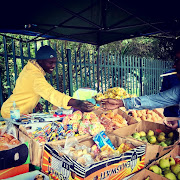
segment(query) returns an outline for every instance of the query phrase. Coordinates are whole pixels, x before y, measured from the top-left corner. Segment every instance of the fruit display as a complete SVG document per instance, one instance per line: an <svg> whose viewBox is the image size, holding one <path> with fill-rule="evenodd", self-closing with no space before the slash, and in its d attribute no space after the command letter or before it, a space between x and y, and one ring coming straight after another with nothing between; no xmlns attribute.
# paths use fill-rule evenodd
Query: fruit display
<svg viewBox="0 0 180 180"><path fill-rule="evenodd" d="M135 95L131 95L126 92L124 88L116 87L112 88L111 88L106 91L103 93L98 93L95 97L96 101L102 101L100 100L110 98L115 99L121 99L133 97L137 97Z"/></svg>
<svg viewBox="0 0 180 180"><path fill-rule="evenodd" d="M140 110L126 111L127 114L133 117L139 122L143 120L147 121L156 122L162 120L162 116L161 116L152 110L144 109L145 110Z"/></svg>
<svg viewBox="0 0 180 180"><path fill-rule="evenodd" d="M154 172L155 173L165 177L166 178L170 180L180 180L180 165L179 160L180 159L171 157L168 157L160 159L158 164L151 165L149 168L149 170Z"/></svg>
<svg viewBox="0 0 180 180"><path fill-rule="evenodd" d="M171 132L167 133L163 132L159 129L155 130L157 131L149 130L147 133L143 131L133 133L130 137L132 137L138 140L146 142L152 144L160 145L161 146L166 147L170 145L174 144L174 143L176 139L174 132Z"/></svg>

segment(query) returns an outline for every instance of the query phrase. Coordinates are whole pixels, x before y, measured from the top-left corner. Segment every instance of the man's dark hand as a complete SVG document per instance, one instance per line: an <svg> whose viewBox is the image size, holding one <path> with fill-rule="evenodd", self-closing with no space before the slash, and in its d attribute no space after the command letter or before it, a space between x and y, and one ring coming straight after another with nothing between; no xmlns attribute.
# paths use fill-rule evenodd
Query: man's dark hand
<svg viewBox="0 0 180 180"><path fill-rule="evenodd" d="M118 100L109 98L107 99L105 99L101 100L101 107L105 110L111 110L116 109L120 107L124 107L123 101L122 100Z"/></svg>
<svg viewBox="0 0 180 180"><path fill-rule="evenodd" d="M68 106L72 106L74 108L79 110L83 112L91 112L94 108L94 104L91 103L87 101L85 101L74 99L70 99L69 103L68 101Z"/></svg>
<svg viewBox="0 0 180 180"><path fill-rule="evenodd" d="M41 103L38 103L35 108L35 112L39 112L37 111L42 112L43 111L43 107Z"/></svg>
<svg viewBox="0 0 180 180"><path fill-rule="evenodd" d="M163 121L166 126L166 128L172 130L176 130L178 128L178 124L177 120L173 120L167 121L165 120Z"/></svg>

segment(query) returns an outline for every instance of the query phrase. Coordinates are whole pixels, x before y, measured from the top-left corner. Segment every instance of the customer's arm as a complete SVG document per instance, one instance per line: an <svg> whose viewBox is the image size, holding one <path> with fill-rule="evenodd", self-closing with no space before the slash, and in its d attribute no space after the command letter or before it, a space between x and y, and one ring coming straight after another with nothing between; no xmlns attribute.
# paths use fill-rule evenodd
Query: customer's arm
<svg viewBox="0 0 180 180"><path fill-rule="evenodd" d="M179 104L180 100L180 86L176 86L166 91L151 95L147 96L141 96L136 98L132 98L124 99L123 101L124 105L128 111L129 108L130 109L138 109L136 110L144 109L148 109L163 108L174 105Z"/></svg>
<svg viewBox="0 0 180 180"><path fill-rule="evenodd" d="M166 91L156 94L147 96L143 96L131 98L129 98L121 100L106 99L102 100L103 108L107 110L110 109L114 109L120 107L125 107L127 110L132 109L140 110L143 109L149 109L162 108L174 105L179 104L180 100L180 86L176 86Z"/></svg>

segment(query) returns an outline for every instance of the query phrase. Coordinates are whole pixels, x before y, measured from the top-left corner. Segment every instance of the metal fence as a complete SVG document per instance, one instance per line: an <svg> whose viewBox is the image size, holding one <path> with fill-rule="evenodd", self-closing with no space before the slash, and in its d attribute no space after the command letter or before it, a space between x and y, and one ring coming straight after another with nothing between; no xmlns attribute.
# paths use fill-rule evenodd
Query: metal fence
<svg viewBox="0 0 180 180"><path fill-rule="evenodd" d="M59 49L55 43L52 48L56 50L58 55L58 62L54 72L49 76L48 74L46 77L49 82L58 90L72 96L74 91L81 87L89 87L97 90L103 92L109 88L119 86L125 89L128 93L132 94L136 94L138 96L143 95L147 95L159 92L161 86L162 80L159 75L172 68L172 61L165 61L152 59L148 59L131 56L122 56L119 54L105 54L102 52L87 52L76 51L68 49L64 49L62 45ZM35 54L38 48L37 42L29 43L26 44L12 39L10 44L9 42L7 47L6 37L3 37L3 42L1 45L0 60L4 63L4 67L1 67L0 76L0 97L1 105L10 96L15 85L15 82L19 74L29 59L35 59ZM48 41L41 41L40 46L47 44L49 45L51 43ZM48 104L46 101L46 109L48 108Z"/></svg>

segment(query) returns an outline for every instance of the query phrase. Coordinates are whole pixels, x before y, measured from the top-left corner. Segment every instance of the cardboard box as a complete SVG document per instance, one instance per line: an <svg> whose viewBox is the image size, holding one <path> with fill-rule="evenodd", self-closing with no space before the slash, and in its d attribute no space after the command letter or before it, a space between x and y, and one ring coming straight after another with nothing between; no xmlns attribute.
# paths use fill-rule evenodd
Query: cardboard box
<svg viewBox="0 0 180 180"><path fill-rule="evenodd" d="M157 123L146 121L141 121L141 122L134 124L133 124L129 126L118 129L114 131L113 130L113 134L117 135L121 137L125 137L129 139L133 139L135 138L130 138L127 136L129 136L136 132L144 131L147 133L150 129L154 131L157 129L161 129L162 131L167 133L170 132L166 127L165 125ZM173 132L177 135L177 140L174 144L167 147L163 147L159 145L153 145L149 143L145 143L147 144L146 154L146 158L145 163L147 164L151 162L153 160L157 158L162 156L172 150L179 142L179 133L176 131Z"/></svg>
<svg viewBox="0 0 180 180"><path fill-rule="evenodd" d="M178 156L180 156L180 146L178 145L176 145L170 152L160 158L155 161L154 161L143 170L140 172L136 174L131 178L129 179L132 180L145 180L143 179L149 176L150 178L149 180L159 179L162 180L167 180L167 178L161 176L149 170L148 170L150 166L157 164L158 166L160 159L164 158L163 159L168 157L172 157L174 158Z"/></svg>
<svg viewBox="0 0 180 180"><path fill-rule="evenodd" d="M30 151L30 158L31 164L32 164L39 167L41 166L41 160L42 156L43 148L44 145L39 143L39 142L36 141L29 137L29 136L25 128L21 125L19 127L19 138L22 139L26 139L29 143L30 141L29 153Z"/></svg>
<svg viewBox="0 0 180 180"><path fill-rule="evenodd" d="M32 161L32 151L33 153L32 148L32 139L25 134L19 129L18 134L18 138L21 142L25 142L28 143L29 154L30 162Z"/></svg>
<svg viewBox="0 0 180 180"><path fill-rule="evenodd" d="M149 180L158 180L156 179L161 180L167 180L167 179L161 176L150 171L146 169L145 169L141 170L141 171L134 174L135 175L131 177L127 180L145 180L149 175Z"/></svg>
<svg viewBox="0 0 180 180"><path fill-rule="evenodd" d="M18 175L29 172L29 164L25 164L15 167L10 168L2 170L0 170L0 178L1 180L4 179L16 176L17 175Z"/></svg>
<svg viewBox="0 0 180 180"><path fill-rule="evenodd" d="M26 139L23 139L19 138L19 130L16 126L15 128L16 134L17 139L20 140L21 144L7 150L0 151L0 170L11 168L25 164L29 164L30 163L30 159L29 148L30 145Z"/></svg>
<svg viewBox="0 0 180 180"><path fill-rule="evenodd" d="M106 160L91 164L90 166L85 167L78 163L74 160L66 155L60 156L57 150L58 145L62 145L62 141L60 144L46 144L44 150L42 162L42 172L49 174L54 178L56 177L60 179L64 179L69 180L72 176L73 178L89 180L96 179L113 179L113 178L118 180L122 179L130 174L138 171L143 168L145 164L144 159L145 161L145 153L146 145L141 142L135 141L130 141L124 138L118 137L114 135L108 135L108 136L115 147L123 143L129 143L133 144L136 148L121 154L120 156L116 157ZM81 145L85 145L90 148L94 143L91 136L87 138L79 141Z"/></svg>
<svg viewBox="0 0 180 180"><path fill-rule="evenodd" d="M8 180L34 180L37 175L39 175L39 174L44 176L44 179L42 180L49 180L49 177L47 176L43 173L37 170L33 171L25 173L24 173L20 175L15 176L7 179Z"/></svg>
<svg viewBox="0 0 180 180"><path fill-rule="evenodd" d="M175 157L180 156L180 145L176 145L170 152L161 157L155 161L154 161L146 167L147 169L151 166L155 164L159 164L160 159L163 159L169 157L177 158Z"/></svg>
<svg viewBox="0 0 180 180"><path fill-rule="evenodd" d="M19 128L20 134L20 138L23 139L27 139L25 140L32 142L29 144L31 144L29 149L30 149L31 164L35 165L36 166L41 167L42 164L41 163L42 158L43 154L43 151L45 143L40 143L29 137L29 136L25 128L21 125ZM48 142L51 144L61 144L63 145L65 143L66 139L61 139L63 140ZM82 139L82 140L87 138L88 137L90 136L88 135L82 135L84 136L79 136L75 137L79 140ZM73 138L74 137L70 138L73 139Z"/></svg>
<svg viewBox="0 0 180 180"><path fill-rule="evenodd" d="M114 114L119 114L124 118L126 119L128 125L134 124L139 122L134 118L133 117L128 115L127 113L120 109L115 109L114 111L113 109ZM100 115L104 113L108 113L101 110L97 109L93 111L95 112L94 113L97 115Z"/></svg>

